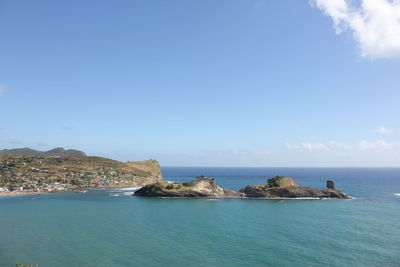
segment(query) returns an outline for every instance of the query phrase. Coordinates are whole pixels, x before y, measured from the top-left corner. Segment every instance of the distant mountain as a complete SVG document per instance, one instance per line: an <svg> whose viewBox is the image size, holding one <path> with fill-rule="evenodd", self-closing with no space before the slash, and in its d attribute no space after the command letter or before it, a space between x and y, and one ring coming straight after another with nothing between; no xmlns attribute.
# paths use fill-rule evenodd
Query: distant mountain
<svg viewBox="0 0 400 267"><path fill-rule="evenodd" d="M85 156L87 155L83 152L78 150L71 149L65 150L64 148L60 147L47 151L40 151L28 148L7 149L1 150L0 151L0 155L6 155L25 156Z"/></svg>

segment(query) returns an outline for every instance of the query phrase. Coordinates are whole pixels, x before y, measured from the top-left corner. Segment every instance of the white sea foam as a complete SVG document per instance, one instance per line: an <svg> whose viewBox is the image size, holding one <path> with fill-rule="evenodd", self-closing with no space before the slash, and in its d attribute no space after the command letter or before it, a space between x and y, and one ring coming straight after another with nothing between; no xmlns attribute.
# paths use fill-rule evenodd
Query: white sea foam
<svg viewBox="0 0 400 267"><path fill-rule="evenodd" d="M116 197L123 196L130 196L134 194L135 192L141 188L143 187L141 186L135 186L137 187L132 187L120 188L113 190L111 194L109 195L112 196Z"/></svg>
<svg viewBox="0 0 400 267"><path fill-rule="evenodd" d="M207 201L221 201L224 199L217 199L213 198L211 199L207 199Z"/></svg>
<svg viewBox="0 0 400 267"><path fill-rule="evenodd" d="M400 198L400 193L395 193L392 195L397 196L399 196Z"/></svg>
<svg viewBox="0 0 400 267"><path fill-rule="evenodd" d="M122 188L119 190L124 191L133 191L134 192L140 189L141 188L143 187L141 186L137 186L135 187L130 187Z"/></svg>
<svg viewBox="0 0 400 267"><path fill-rule="evenodd" d="M295 198L278 198L278 199L293 200L318 200L323 199L325 198L311 197L299 197Z"/></svg>

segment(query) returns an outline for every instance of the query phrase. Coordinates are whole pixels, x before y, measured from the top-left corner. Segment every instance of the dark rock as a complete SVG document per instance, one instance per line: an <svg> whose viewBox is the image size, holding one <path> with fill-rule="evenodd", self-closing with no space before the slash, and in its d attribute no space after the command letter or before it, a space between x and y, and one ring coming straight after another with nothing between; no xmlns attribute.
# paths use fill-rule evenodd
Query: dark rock
<svg viewBox="0 0 400 267"><path fill-rule="evenodd" d="M327 180L326 188L327 187L329 189L336 190L334 184L335 183L331 180Z"/></svg>
<svg viewBox="0 0 400 267"><path fill-rule="evenodd" d="M246 197L253 198L266 198L270 199L277 198L337 198L341 199L348 198L347 196L339 191L330 189L325 190L317 189L309 187L295 187L273 188L269 188L257 186L247 186L240 190L239 193L245 193Z"/></svg>
<svg viewBox="0 0 400 267"><path fill-rule="evenodd" d="M298 186L298 183L294 179L282 176L277 176L267 180L267 184L263 185L255 185L247 186L239 191L239 193L243 193L246 197L253 198L269 198L267 199L276 198L340 198L338 199L349 198L345 194L335 189L333 181L329 180L327 181L327 185L328 189L323 190L309 187L304 187Z"/></svg>

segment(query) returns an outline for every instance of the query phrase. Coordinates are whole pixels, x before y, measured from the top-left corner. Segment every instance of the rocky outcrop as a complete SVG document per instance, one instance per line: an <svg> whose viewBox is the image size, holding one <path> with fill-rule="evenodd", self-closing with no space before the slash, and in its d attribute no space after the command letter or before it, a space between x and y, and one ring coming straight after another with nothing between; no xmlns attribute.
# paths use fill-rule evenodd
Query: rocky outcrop
<svg viewBox="0 0 400 267"><path fill-rule="evenodd" d="M268 179L267 182L268 187L274 188L275 187L297 187L298 185L298 183L293 179L288 177L280 176L275 176L275 177Z"/></svg>
<svg viewBox="0 0 400 267"><path fill-rule="evenodd" d="M248 198L265 198L269 199L280 198L335 198L342 199L349 198L341 192L336 190L328 189L323 190L309 187L295 187L273 188L264 188L257 186L247 186L238 192L244 193Z"/></svg>
<svg viewBox="0 0 400 267"><path fill-rule="evenodd" d="M243 194L227 189L223 189L217 185L214 179L203 177L201 177L196 180L186 183L178 183L160 182L144 186L144 187L135 192L135 196L162 197L176 197L185 198L189 197L194 198L208 197L219 198L234 198L241 197Z"/></svg>
<svg viewBox="0 0 400 267"><path fill-rule="evenodd" d="M238 192L245 194L248 198L265 198L269 199L280 198L333 198L344 199L349 197L335 189L333 181L329 180L327 182L327 189L319 189L308 187L304 187L298 186L297 182L291 178L285 177L277 176L268 180L266 185L251 185L247 186Z"/></svg>
<svg viewBox="0 0 400 267"><path fill-rule="evenodd" d="M308 187L299 187L297 182L291 178L281 176L277 176L267 180L267 183L263 185L250 185L245 187L238 192L232 190L220 188L213 179L200 176L198 179L188 183L177 183L159 182L147 185L135 192L134 196L161 197L202 198L212 197L213 198L256 198L271 199L294 198L331 198L344 199L349 197L334 188L333 181L328 181L327 183L328 189L319 189Z"/></svg>
<svg viewBox="0 0 400 267"><path fill-rule="evenodd" d="M335 185L334 187L334 182L331 180L327 180L327 185L326 185L328 189L336 190Z"/></svg>

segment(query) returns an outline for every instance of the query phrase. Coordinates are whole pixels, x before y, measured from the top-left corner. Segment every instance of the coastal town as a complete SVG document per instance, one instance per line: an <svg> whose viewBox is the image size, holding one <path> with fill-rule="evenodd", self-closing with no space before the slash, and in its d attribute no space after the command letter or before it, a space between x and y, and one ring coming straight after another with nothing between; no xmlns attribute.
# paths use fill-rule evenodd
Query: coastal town
<svg viewBox="0 0 400 267"><path fill-rule="evenodd" d="M6 156L0 156L0 193L18 192L25 193L43 193L72 191L84 193L86 188L98 188L117 187L134 186L159 179L157 175L145 170L133 167L134 163L124 163L108 159L97 157L76 156L58 157Z"/></svg>

